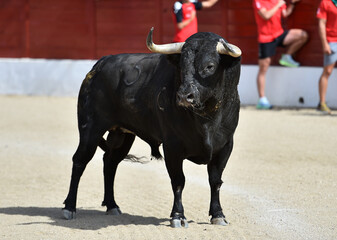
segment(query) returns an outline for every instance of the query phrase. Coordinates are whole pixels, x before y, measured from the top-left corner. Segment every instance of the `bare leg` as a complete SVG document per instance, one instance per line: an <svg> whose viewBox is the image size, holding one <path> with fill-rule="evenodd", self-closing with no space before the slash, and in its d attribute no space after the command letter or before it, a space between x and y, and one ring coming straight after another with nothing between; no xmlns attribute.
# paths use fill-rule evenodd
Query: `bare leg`
<svg viewBox="0 0 337 240"><path fill-rule="evenodd" d="M326 95L328 84L328 79L330 76L333 70L335 63L332 64L327 66L326 65L323 69L323 72L320 78L319 83L319 89L320 103L325 103L326 101Z"/></svg>
<svg viewBox="0 0 337 240"><path fill-rule="evenodd" d="M307 32L301 29L290 29L283 42L284 45L289 47L288 48L286 52L287 54L292 55L296 52L301 48L302 48L304 44L308 41L308 36Z"/></svg>
<svg viewBox="0 0 337 240"><path fill-rule="evenodd" d="M260 59L259 60L259 69L257 77L257 83L258 93L260 98L265 96L265 88L266 74L271 62L271 58L269 56L268 58Z"/></svg>

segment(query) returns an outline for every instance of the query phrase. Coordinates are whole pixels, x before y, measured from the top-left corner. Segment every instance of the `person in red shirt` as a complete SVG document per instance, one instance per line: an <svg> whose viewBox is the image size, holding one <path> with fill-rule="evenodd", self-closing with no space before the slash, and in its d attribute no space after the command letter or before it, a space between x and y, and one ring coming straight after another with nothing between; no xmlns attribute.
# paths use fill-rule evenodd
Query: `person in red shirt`
<svg viewBox="0 0 337 240"><path fill-rule="evenodd" d="M331 114L331 110L326 104L326 95L328 84L328 79L332 72L334 67L337 60L337 0L321 0L317 13L319 34L321 40L324 56L323 71L321 76L319 80L319 91L320 101L318 105L317 109L327 114Z"/></svg>
<svg viewBox="0 0 337 240"><path fill-rule="evenodd" d="M293 60L292 55L302 47L307 41L308 35L303 29L296 29L284 30L281 21L282 17L286 18L293 12L295 5L299 0L291 0L291 4L287 6L284 0L253 0L253 6L255 18L257 24L259 48L259 69L257 77L257 84L259 99L257 106L258 109L271 109L272 107L265 95L265 77L268 69L271 63L271 57L275 55L276 51L276 47L288 47L286 52L279 61L281 65L289 67L298 67L299 63Z"/></svg>
<svg viewBox="0 0 337 240"><path fill-rule="evenodd" d="M175 26L175 35L173 41L176 42L183 42L189 37L194 34L198 32L198 26L196 14L196 10L200 10L204 8L209 8L213 6L218 0L207 0L200 2L193 0L184 0L182 1L175 1L173 8L173 15Z"/></svg>

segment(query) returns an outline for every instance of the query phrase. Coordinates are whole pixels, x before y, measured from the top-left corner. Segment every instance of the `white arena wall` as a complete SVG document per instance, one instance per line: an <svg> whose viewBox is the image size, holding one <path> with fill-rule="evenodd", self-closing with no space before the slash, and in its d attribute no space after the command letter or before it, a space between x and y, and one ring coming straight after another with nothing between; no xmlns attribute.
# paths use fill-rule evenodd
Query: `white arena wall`
<svg viewBox="0 0 337 240"><path fill-rule="evenodd" d="M18 59L2 58L0 61L0 94L5 95L34 95L57 96L77 96L79 91L80 85L86 74L97 60L56 60L36 59L22 58ZM316 107L318 102L318 81L322 71L322 67L309 67L289 68L274 66L269 69L267 75L266 90L266 94L271 103L278 107ZM239 87L240 98L243 105L255 105L258 98L256 86L256 77L258 69L257 65L243 65L241 71L241 75ZM327 102L330 107L337 108L337 71L335 68L333 73L329 80L329 85L327 95ZM305 101L302 103L298 100L301 98Z"/></svg>

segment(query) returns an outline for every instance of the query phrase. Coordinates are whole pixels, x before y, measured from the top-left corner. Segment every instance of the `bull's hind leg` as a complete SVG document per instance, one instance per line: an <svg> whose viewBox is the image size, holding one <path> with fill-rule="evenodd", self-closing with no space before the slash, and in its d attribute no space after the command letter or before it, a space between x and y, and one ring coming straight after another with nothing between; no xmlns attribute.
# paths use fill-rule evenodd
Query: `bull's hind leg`
<svg viewBox="0 0 337 240"><path fill-rule="evenodd" d="M107 206L107 214L116 215L121 214L120 208L116 203L114 197L114 181L116 172L118 165L127 155L135 139L135 135L127 133L124 133L119 129L112 131L110 131L106 141L108 149L104 155L103 159L104 163L104 170L103 168L104 176L104 186L105 190L104 195L104 199L101 206Z"/></svg>
<svg viewBox="0 0 337 240"><path fill-rule="evenodd" d="M217 155L213 157L212 161L207 166L209 178L209 182L211 190L211 197L209 215L213 216L211 217L211 223L217 225L224 225L222 226L228 225L222 210L219 197L220 189L222 182L221 177L230 155L232 151L233 145L233 140L232 140L226 144L222 151Z"/></svg>
<svg viewBox="0 0 337 240"><path fill-rule="evenodd" d="M97 148L98 144L104 133L103 129L97 129L88 127L80 130L80 140L79 145L73 157L73 163L71 179L70 185L69 192L65 201L64 200L65 208L62 209L63 215L68 220L76 217L76 208L77 194L79 182L82 175L88 163L94 155Z"/></svg>

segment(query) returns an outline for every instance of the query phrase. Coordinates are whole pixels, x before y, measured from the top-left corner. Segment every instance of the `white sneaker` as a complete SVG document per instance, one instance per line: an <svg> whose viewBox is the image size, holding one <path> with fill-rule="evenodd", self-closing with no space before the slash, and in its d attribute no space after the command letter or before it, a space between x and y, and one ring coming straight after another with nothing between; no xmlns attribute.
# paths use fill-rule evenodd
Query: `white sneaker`
<svg viewBox="0 0 337 240"><path fill-rule="evenodd" d="M272 109L273 106L271 105L266 97L261 97L263 98L260 98L257 105L256 106L257 109Z"/></svg>
<svg viewBox="0 0 337 240"><path fill-rule="evenodd" d="M280 60L279 59L279 64L287 67L297 67L301 64L300 63L295 61L291 56L292 55L287 54L283 54Z"/></svg>

